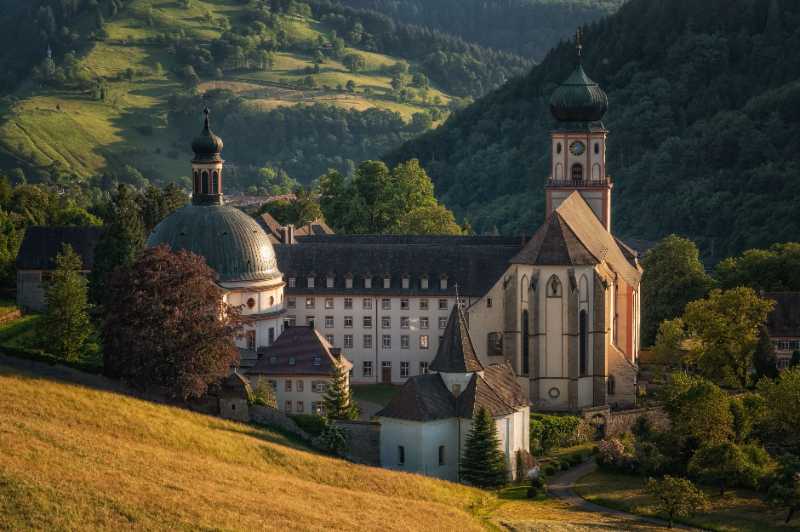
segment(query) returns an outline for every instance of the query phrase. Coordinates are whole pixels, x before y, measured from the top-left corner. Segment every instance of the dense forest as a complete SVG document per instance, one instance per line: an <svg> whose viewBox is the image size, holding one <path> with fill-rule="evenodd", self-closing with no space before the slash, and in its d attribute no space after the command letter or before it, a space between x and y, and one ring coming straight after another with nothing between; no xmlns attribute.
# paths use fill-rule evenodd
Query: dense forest
<svg viewBox="0 0 800 532"><path fill-rule="evenodd" d="M343 4L356 8L378 11L398 21L441 30L486 47L513 52L539 61L560 40L573 34L577 25L591 22L616 11L625 0L442 0L433 2L426 0L340 0Z"/></svg>
<svg viewBox="0 0 800 532"><path fill-rule="evenodd" d="M623 236L654 240L670 233L685 234L697 241L707 261L771 243L796 239L800 229L797 207L800 203L800 54L794 53L800 44L800 4L790 0L713 0L701 3L688 0L632 0L610 17L585 28L583 67L609 93L610 109L604 122L610 130L608 164L614 182L614 229ZM530 232L540 225L543 214L543 184L549 169L548 135L553 122L548 109L549 96L576 66L574 42L558 46L525 78L514 80L449 119L444 126L406 144L386 157L389 162L419 158L435 183L439 198L478 231Z"/></svg>

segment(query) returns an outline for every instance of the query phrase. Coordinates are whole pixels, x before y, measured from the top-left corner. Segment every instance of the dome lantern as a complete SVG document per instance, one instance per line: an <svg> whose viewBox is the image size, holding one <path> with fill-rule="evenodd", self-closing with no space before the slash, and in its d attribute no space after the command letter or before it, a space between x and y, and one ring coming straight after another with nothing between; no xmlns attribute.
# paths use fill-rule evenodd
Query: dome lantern
<svg viewBox="0 0 800 532"><path fill-rule="evenodd" d="M206 106L204 110L204 126L200 134L192 141L191 145L194 155L192 162L192 178L193 185L192 202L198 205L221 204L223 200L222 185L222 173L224 161L221 157L221 152L223 148L223 140L211 131L209 123L209 110Z"/></svg>
<svg viewBox="0 0 800 532"><path fill-rule="evenodd" d="M576 44L578 59L578 64L574 72L553 93L550 100L550 108L552 115L560 122L585 123L600 122L608 109L608 97L598 84L589 78L583 69L581 60L582 54L581 33L579 29L577 36Z"/></svg>

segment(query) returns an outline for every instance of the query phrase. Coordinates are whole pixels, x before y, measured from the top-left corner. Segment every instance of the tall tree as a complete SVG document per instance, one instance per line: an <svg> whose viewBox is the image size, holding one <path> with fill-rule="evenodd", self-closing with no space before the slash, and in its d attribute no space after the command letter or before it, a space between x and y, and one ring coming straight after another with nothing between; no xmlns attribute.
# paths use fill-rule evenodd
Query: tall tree
<svg viewBox="0 0 800 532"><path fill-rule="evenodd" d="M766 326L762 324L759 329L758 338L754 354L754 367L757 379L764 377L771 379L777 378L778 373L777 362L777 358L774 345L770 337Z"/></svg>
<svg viewBox="0 0 800 532"><path fill-rule="evenodd" d="M497 487L506 483L508 477L506 469L504 454L501 449L494 420L484 406L480 408L473 418L471 430L467 437L463 455L460 464L460 479L469 484L481 487Z"/></svg>
<svg viewBox="0 0 800 532"><path fill-rule="evenodd" d="M676 235L670 235L662 240L653 248L647 252L643 260L644 273L642 279L642 342L646 345L650 345L655 341L658 328L662 321L678 317L682 314L687 303L705 296L712 283L711 278L706 274L699 256L699 251L694 242Z"/></svg>
<svg viewBox="0 0 800 532"><path fill-rule="evenodd" d="M725 291L713 290L706 299L694 301L687 305L683 319L690 337L694 342L692 356L700 370L708 377L727 385L745 388L752 382L753 358L758 338L758 333L774 305L773 301L759 297L752 289L741 287Z"/></svg>
<svg viewBox="0 0 800 532"><path fill-rule="evenodd" d="M335 368L335 373L333 378L328 386L323 399L325 407L325 416L330 419L347 419L352 420L358 418L358 410L352 397L347 374L341 364L337 364Z"/></svg>
<svg viewBox="0 0 800 532"><path fill-rule="evenodd" d="M106 286L106 300L102 330L105 370L109 375L122 378L141 388L157 388L165 390L173 396L185 399L202 396L210 384L223 378L238 359L238 352L233 339L240 326L239 311L223 302L223 293L215 281L215 273L201 257L185 251L173 253L165 245L145 250L132 265L115 269Z"/></svg>
<svg viewBox="0 0 800 532"><path fill-rule="evenodd" d="M101 304L107 301L105 291L106 279L118 266L131 264L144 246L145 240L144 226L135 191L127 185L119 185L116 193L111 202L110 214L106 230L96 246L94 265L90 277L90 298L96 304Z"/></svg>
<svg viewBox="0 0 800 532"><path fill-rule="evenodd" d="M758 392L764 397L765 405L762 411L763 417L760 423L762 435L769 448L777 454L784 453L789 453L800 456L800 433L797 429L800 424L800 367L784 369L775 381L765 380L760 381L758 385Z"/></svg>
<svg viewBox="0 0 800 532"><path fill-rule="evenodd" d="M688 465L688 470L691 476L696 477L709 484L716 484L720 490L720 495L724 495L726 487L735 485L747 474L748 466L746 456L738 446L731 442L724 442L717 444L712 444L701 447L694 455Z"/></svg>
<svg viewBox="0 0 800 532"><path fill-rule="evenodd" d="M729 396L716 385L701 378L682 373L676 373L671 375L667 383L661 391L665 409L670 419L672 434L687 442L690 447L695 447L703 443L715 444L729 441L733 435L733 417L730 406Z"/></svg>
<svg viewBox="0 0 800 532"><path fill-rule="evenodd" d="M689 517L705 509L708 505L708 500L704 493L690 481L686 479L666 475L662 480L650 479L647 484L646 489L647 493L656 498L658 509L668 516L668 527L672 529L675 518Z"/></svg>
<svg viewBox="0 0 800 532"><path fill-rule="evenodd" d="M177 185L171 183L162 189L153 186L149 186L140 197L140 206L142 219L145 233L147 234L154 229L156 225L172 212L188 203L189 198Z"/></svg>
<svg viewBox="0 0 800 532"><path fill-rule="evenodd" d="M84 352L87 342L93 333L92 325L89 319L87 281L80 271L84 269L81 258L70 245L64 244L61 251L56 258L56 266L51 279L45 284L45 293L46 309L38 327L38 334L42 344L50 353L69 361L77 361Z"/></svg>

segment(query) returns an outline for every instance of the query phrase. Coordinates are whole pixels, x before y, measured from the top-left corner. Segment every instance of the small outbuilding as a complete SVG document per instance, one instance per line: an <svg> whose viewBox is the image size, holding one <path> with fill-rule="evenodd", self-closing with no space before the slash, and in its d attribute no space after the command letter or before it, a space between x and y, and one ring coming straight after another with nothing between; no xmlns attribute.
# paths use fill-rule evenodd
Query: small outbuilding
<svg viewBox="0 0 800 532"><path fill-rule="evenodd" d="M248 380L236 371L235 371L220 384L220 389L218 397L220 416L224 418L238 421L247 422L250 420L249 413L249 400L252 395L252 391Z"/></svg>

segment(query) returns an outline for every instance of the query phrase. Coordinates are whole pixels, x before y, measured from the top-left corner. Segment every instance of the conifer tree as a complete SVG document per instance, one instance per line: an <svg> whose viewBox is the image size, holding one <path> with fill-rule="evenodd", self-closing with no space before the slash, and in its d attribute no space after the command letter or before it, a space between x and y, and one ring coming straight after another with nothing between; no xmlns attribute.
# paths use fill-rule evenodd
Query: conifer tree
<svg viewBox="0 0 800 532"><path fill-rule="evenodd" d="M357 419L358 415L358 410L352 399L351 393L348 382L347 375L341 364L337 364L335 368L335 374L323 398L326 415L329 419Z"/></svg>
<svg viewBox="0 0 800 532"><path fill-rule="evenodd" d="M80 272L83 268L82 260L69 244L64 244L61 252L56 258L56 268L45 288L45 296L47 307L39 326L39 337L48 351L69 361L76 361L83 352L87 341L93 332L88 313L87 281Z"/></svg>
<svg viewBox="0 0 800 532"><path fill-rule="evenodd" d="M481 407L473 419L472 429L467 437L466 445L460 464L460 477L462 481L472 485L488 488L501 486L507 482L507 475L504 454L500 448L500 444L493 418L485 408Z"/></svg>

